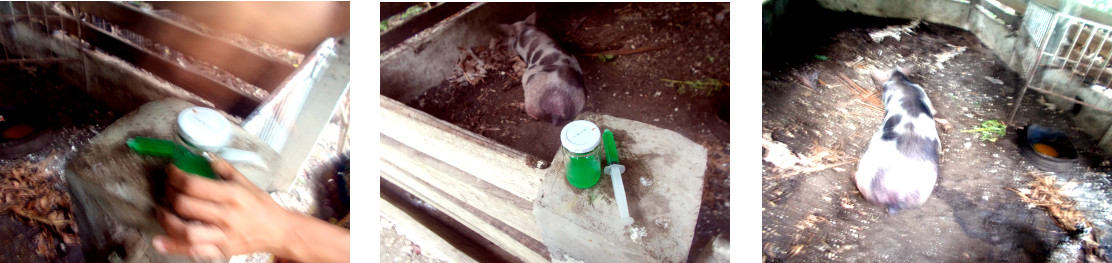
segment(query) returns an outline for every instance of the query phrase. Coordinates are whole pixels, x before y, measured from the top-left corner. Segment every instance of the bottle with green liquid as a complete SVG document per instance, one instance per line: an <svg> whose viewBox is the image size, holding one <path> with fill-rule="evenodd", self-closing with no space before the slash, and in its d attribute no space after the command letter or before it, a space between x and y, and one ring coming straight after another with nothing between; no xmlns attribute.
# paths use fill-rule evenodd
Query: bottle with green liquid
<svg viewBox="0 0 1112 263"><path fill-rule="evenodd" d="M257 144L251 144L245 134L236 135L235 126L218 111L204 107L192 107L179 112L176 123L177 132L172 140L138 137L128 139L127 144L138 153L151 156L170 158L175 166L188 173L215 179L221 179L212 170L210 162L216 158L224 159L238 171L251 178L262 178L274 173L272 167L279 165L280 157L275 153L269 154ZM243 148L232 148L233 144Z"/></svg>
<svg viewBox="0 0 1112 263"><path fill-rule="evenodd" d="M601 132L597 126L591 122L583 120L578 120L567 124L562 130L561 135L562 150L569 158L566 167L566 176L569 183L576 188L586 189L596 185L600 178L601 174L600 142Z"/></svg>

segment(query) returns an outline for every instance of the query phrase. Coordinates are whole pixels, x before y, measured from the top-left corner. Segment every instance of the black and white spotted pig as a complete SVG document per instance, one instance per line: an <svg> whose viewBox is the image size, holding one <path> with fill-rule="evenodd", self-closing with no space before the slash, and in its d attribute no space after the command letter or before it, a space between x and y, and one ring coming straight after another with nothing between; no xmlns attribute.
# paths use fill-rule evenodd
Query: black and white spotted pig
<svg viewBox="0 0 1112 263"><path fill-rule="evenodd" d="M922 87L910 81L907 76L908 69L901 68L896 70L875 72L873 77L878 82L883 84L883 101L886 112L882 127L872 138L865 152L860 158L855 176L856 185L865 198L872 203L887 207L890 215L900 210L921 207L930 196L938 177L940 141L933 117L935 113L930 101Z"/></svg>
<svg viewBox="0 0 1112 263"><path fill-rule="evenodd" d="M523 20L510 25L500 24L499 28L505 35L504 42L526 62L526 69L522 79L524 94L524 107L526 112L535 119L550 122L554 125L562 125L574 119L584 106L585 102L584 84L582 72L576 59L559 47L556 41L534 26L536 13Z"/></svg>

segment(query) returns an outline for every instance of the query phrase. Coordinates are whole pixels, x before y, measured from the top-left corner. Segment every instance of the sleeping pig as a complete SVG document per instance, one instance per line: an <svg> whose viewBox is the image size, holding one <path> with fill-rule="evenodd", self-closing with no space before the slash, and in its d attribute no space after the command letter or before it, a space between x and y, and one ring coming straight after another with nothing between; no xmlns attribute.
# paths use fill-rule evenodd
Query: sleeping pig
<svg viewBox="0 0 1112 263"><path fill-rule="evenodd" d="M581 69L575 58L567 53L557 45L556 41L534 26L536 13L523 20L510 25L500 24L499 28L505 35L504 44L508 46L526 62L526 69L522 79L524 94L524 106L526 113L535 119L548 122L558 126L573 120L582 109L585 103L584 83Z"/></svg>
<svg viewBox="0 0 1112 263"><path fill-rule="evenodd" d="M929 99L921 86L911 82L907 77L908 69L901 68L896 70L875 72L873 78L883 85L883 101L886 112L882 127L871 139L867 149L860 158L855 176L856 185L864 197L870 202L887 207L890 215L900 210L921 207L930 196L938 177L940 141L934 122L934 110Z"/></svg>

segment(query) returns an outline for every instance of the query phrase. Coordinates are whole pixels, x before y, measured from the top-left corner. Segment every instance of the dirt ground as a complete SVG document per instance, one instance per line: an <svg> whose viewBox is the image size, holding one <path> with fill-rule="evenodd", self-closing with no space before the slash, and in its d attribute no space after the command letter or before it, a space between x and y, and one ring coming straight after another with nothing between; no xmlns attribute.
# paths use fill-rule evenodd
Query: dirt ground
<svg viewBox="0 0 1112 263"><path fill-rule="evenodd" d="M981 141L976 134L962 132L990 119L1005 121L1024 81L971 33L954 27L924 22L900 39L888 38L877 44L867 34L891 26L909 25L911 21L812 10L786 15L772 30L774 38L763 46L762 123L765 144L780 142L816 171L797 173L787 167L777 168L767 156L763 165L762 223L763 259L767 262L1044 262L1066 233L1040 208L1028 207L1012 189L1024 189L1039 171L1019 155L1015 128L1034 123L1064 129L1081 154L1077 171L1057 174L1060 182L1072 182L1092 189L1094 203L1109 201L1108 164L1093 140L1074 128L1065 114L1051 111L1036 102L1037 93L1029 90L1013 123L1008 123L1007 135L995 142ZM865 106L852 87L839 79L841 74L868 91L878 87L868 74L870 69L914 65L920 70L909 78L923 86L938 113L934 117L950 120L953 129L939 132L942 146L939 180L931 197L923 207L888 215L885 210L864 200L852 180L856 161L882 123L883 111ZM801 79L817 72L817 85L808 88ZM1091 220L1101 221L1096 212L1088 211ZM943 62L940 54L958 54ZM809 21L838 21L830 23L814 23Z"/></svg>
<svg viewBox="0 0 1112 263"><path fill-rule="evenodd" d="M538 4L538 25L561 43L564 49L576 55L585 75L587 102L583 112L596 112L647 123L675 131L708 148L708 166L694 247L701 248L712 236L720 234L729 237L729 129L728 124L729 70L729 3L574 3L570 4ZM558 137L561 127L532 120L521 107L523 96L520 79L520 69L515 73L511 56L486 46L471 49L487 66L487 76L474 86L464 78L454 82L446 81L407 104L413 107L546 161L551 160L560 147ZM680 94L677 86L669 87L663 79L689 81L713 78L727 83L709 95L697 95L689 89ZM649 48L653 50L630 54L618 55L605 62L590 53ZM554 138L550 140L540 140L536 138Z"/></svg>
<svg viewBox="0 0 1112 263"><path fill-rule="evenodd" d="M0 106L31 105L39 106L36 110L43 111L52 132L45 136L54 136L36 145L35 150L16 158L0 159L1 193L7 198L0 214L0 254L4 255L2 262L83 262L79 240L75 240L78 230L70 206L70 198L63 180L61 172L68 158L78 148L121 115L84 95L83 90L63 83L49 64L28 64L24 66L8 64L0 67ZM43 199L57 205L40 205ZM34 193L32 197L23 196L19 193ZM62 219L57 221L44 221L43 218ZM67 243L64 238L71 238Z"/></svg>

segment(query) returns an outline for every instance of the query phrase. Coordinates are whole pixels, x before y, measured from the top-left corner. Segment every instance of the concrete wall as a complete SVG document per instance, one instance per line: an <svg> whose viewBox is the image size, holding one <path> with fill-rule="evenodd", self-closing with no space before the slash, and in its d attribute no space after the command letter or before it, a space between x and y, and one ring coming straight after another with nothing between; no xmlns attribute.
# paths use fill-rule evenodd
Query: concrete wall
<svg viewBox="0 0 1112 263"><path fill-rule="evenodd" d="M1008 68L1019 73L1024 77L1028 77L1027 72L1033 63L1034 57L1027 57L1037 44L1029 41L1024 30L1014 31L1004 24L965 2L949 0L817 0L819 4L825 8L837 11L852 12L873 16L909 19L921 18L928 22L953 26L972 32L987 46L993 50L1007 64Z"/></svg>

